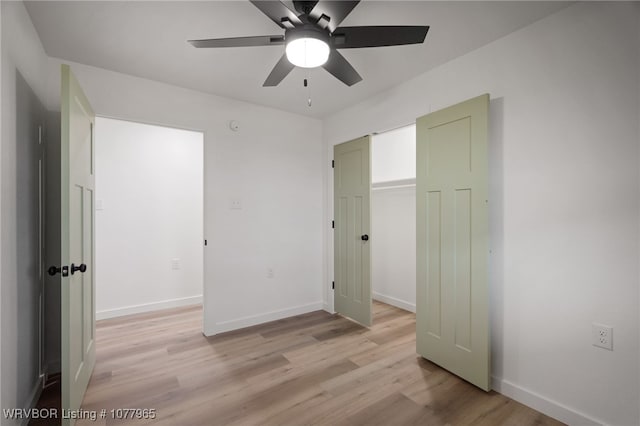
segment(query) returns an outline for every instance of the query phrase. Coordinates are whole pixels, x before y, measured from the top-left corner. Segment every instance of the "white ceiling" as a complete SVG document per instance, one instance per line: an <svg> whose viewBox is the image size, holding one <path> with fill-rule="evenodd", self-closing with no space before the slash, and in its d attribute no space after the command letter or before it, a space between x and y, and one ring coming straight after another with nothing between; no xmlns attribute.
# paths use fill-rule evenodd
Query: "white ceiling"
<svg viewBox="0 0 640 426"><path fill-rule="evenodd" d="M105 1L27 1L26 7L48 55L59 58L188 88L316 117L322 117L356 103L512 32L567 6L567 2L513 1L495 2L375 1L362 1L343 22L343 26L370 25L431 25L425 44L420 45L342 50L343 54L363 77L363 81L349 88L321 68L310 70L296 69L277 87L263 88L262 83L284 51L284 46L252 47L216 49L195 49L185 41L191 39L283 34L283 30L247 1ZM303 79L308 76L313 106L307 107L307 90L303 86Z"/></svg>

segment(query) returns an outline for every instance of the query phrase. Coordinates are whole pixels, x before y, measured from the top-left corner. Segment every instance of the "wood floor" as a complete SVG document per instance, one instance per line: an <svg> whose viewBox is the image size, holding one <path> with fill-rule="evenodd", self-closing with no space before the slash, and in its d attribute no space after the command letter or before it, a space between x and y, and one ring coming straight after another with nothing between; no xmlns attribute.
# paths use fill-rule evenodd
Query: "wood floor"
<svg viewBox="0 0 640 426"><path fill-rule="evenodd" d="M156 409L156 419L115 420L108 414L105 420L80 420L77 425L146 424L186 426L191 425L470 425L557 425L561 423L494 392L485 393L415 354L415 315L381 303L374 303L374 326L368 329L339 316L320 311L207 338L201 334L201 310L198 306L97 322L97 363L83 403L83 409L92 410L127 408Z"/></svg>

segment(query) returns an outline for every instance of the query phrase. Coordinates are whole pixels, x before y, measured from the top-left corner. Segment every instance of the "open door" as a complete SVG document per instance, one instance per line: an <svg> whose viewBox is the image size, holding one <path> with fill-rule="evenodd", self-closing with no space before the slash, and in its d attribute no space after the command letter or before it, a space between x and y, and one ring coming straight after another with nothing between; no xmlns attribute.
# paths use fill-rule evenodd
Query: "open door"
<svg viewBox="0 0 640 426"><path fill-rule="evenodd" d="M334 278L335 282L334 305L336 311L366 326L370 326L372 319L372 307L370 269L370 185L371 179L370 136L364 137L334 146Z"/></svg>
<svg viewBox="0 0 640 426"><path fill-rule="evenodd" d="M488 268L488 173L487 140L489 95L484 95L417 119L417 180L416 189L417 227L417 350L419 354L486 391L490 390L490 362Z"/></svg>
<svg viewBox="0 0 640 426"><path fill-rule="evenodd" d="M80 408L95 362L94 221L94 112L68 65L62 65L61 119L61 265L59 272L62 276L61 283L61 393L62 410L76 410ZM63 424L73 425L76 420L63 418Z"/></svg>

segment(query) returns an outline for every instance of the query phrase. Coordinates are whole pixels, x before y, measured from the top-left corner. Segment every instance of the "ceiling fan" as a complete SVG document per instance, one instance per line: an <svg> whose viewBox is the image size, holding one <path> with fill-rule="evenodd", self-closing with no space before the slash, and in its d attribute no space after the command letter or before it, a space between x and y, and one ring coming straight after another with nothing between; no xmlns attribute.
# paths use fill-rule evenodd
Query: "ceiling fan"
<svg viewBox="0 0 640 426"><path fill-rule="evenodd" d="M369 26L339 27L339 25L360 1L333 1L323 0L286 2L293 5L293 9L279 1L249 0L255 6L285 31L284 35L274 35L195 40L188 41L197 48L241 47L286 45L285 52L264 82L263 87L277 86L296 66L307 68L313 68L321 66L339 80L350 86L362 80L361 76L337 50L342 49L418 44L424 42L430 26Z"/></svg>

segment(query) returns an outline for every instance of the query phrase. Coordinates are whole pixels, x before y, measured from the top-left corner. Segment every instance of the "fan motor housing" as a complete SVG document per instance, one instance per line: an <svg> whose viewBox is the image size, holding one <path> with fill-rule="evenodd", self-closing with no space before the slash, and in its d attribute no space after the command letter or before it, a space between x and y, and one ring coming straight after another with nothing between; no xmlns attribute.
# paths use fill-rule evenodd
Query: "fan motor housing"
<svg viewBox="0 0 640 426"><path fill-rule="evenodd" d="M285 30L285 44L300 38L314 38L320 40L324 42L328 45L330 45L330 35L328 31L318 28L314 26L306 26Z"/></svg>

